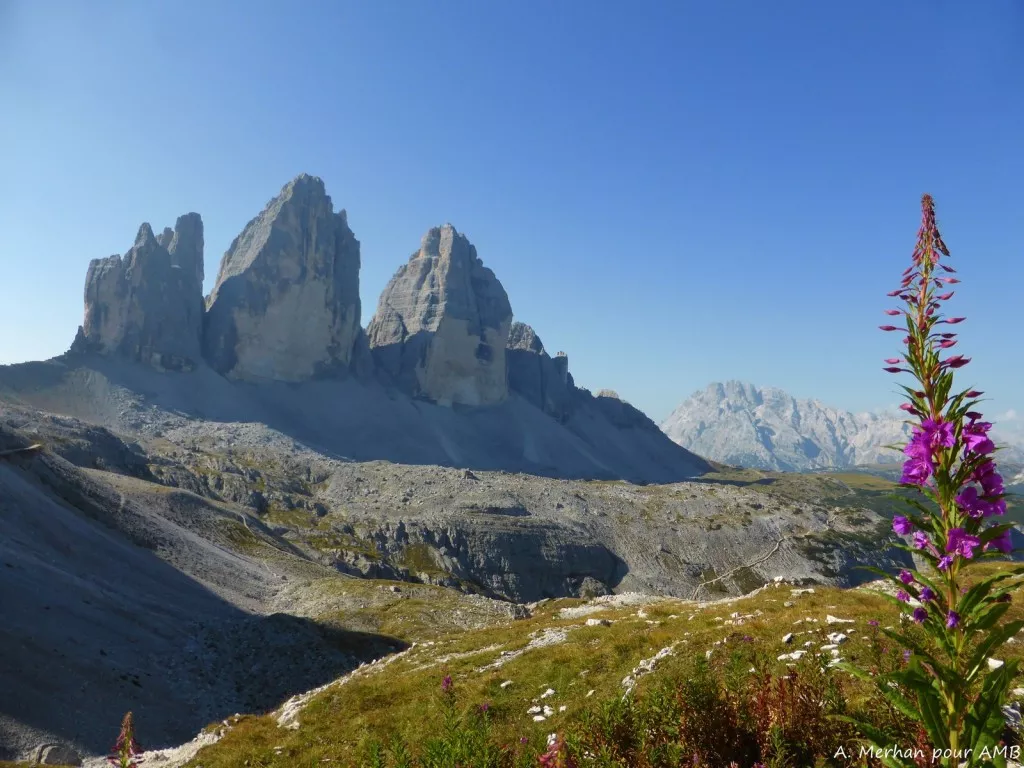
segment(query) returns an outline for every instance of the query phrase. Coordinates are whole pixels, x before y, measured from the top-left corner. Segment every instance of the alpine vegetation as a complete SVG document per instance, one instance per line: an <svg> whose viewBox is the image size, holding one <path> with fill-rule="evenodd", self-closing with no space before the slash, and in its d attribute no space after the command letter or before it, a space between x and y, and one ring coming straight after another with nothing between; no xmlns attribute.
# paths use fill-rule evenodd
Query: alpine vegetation
<svg viewBox="0 0 1024 768"><path fill-rule="evenodd" d="M881 695L897 710L921 725L931 748L930 763L945 766L973 766L999 759L1004 725L1002 707L1017 671L1018 661L1000 662L992 656L1024 626L1024 621L999 622L1007 611L1020 569L1005 570L967 584L967 570L980 561L1012 553L1011 524L1000 521L1006 510L1004 485L993 457L996 449L977 405L982 392L968 388L953 395L954 372L971 362L962 353L942 357L957 344L956 333L949 329L966 319L943 315L942 304L952 298L955 270L941 260L950 255L937 227L932 197L922 198L922 220L912 264L904 271L900 287L887 295L903 300L905 308L885 310L887 315L906 319L903 356L886 359L886 372L912 375L914 386L901 385L908 399L901 407L910 416L911 438L902 451L906 455L900 486L916 494L905 500L911 510L893 519L893 530L911 543L898 545L912 553L918 566L890 577L899 589L893 598L901 607L901 618L923 632L885 632L909 650L907 667L874 678ZM861 729L888 766L914 765L879 731L862 723ZM867 673L850 665L847 670L868 680ZM898 332L898 325L882 325L882 331Z"/></svg>

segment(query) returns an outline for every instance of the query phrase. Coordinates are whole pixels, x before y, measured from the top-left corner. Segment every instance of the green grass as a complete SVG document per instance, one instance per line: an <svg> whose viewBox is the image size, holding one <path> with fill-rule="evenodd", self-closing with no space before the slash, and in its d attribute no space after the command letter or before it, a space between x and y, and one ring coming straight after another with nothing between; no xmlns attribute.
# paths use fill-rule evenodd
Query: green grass
<svg viewBox="0 0 1024 768"><path fill-rule="evenodd" d="M260 538L250 531L244 523L234 520L225 520L220 523L220 530L235 551L245 554L253 555L263 553L267 546Z"/></svg>
<svg viewBox="0 0 1024 768"><path fill-rule="evenodd" d="M386 742L396 735L415 745L438 728L438 688L445 673L453 676L460 701L470 708L487 701L496 740L503 743L526 737L531 744L542 744L548 733L576 727L587 711L622 694L621 680L642 660L677 642L677 654L638 683L641 693L676 666L704 657L709 649L713 659L727 655L731 637L748 636L781 673L785 663L773 661L777 655L802 647L809 640L821 645L829 631L844 631L851 638L841 646L844 659L865 664L869 656L869 619L878 619L885 627L899 624L894 608L880 596L868 591L815 587L815 593L792 597L789 586L780 586L729 603L697 605L669 598L643 608L616 608L595 615L615 621L611 626L584 627L585 618L561 619L558 609L582 603L565 599L544 604L532 618L448 634L434 633L435 645L419 645L385 668L356 675L345 684L318 694L299 715L299 730L280 729L271 716L248 716L189 764L193 768L227 768L244 764L270 766L320 765L357 765L365 745L373 738ZM403 606L396 599L374 609L381 632L408 640L421 639L445 611L459 610L457 601L444 605L443 589L410 598ZM549 686L557 693L544 701L556 708L555 716L536 724L526 711ZM529 646L531 633L566 629L566 641L513 655ZM827 613L854 620L854 624L830 626L825 623ZM1021 657L1024 642L1006 646L1005 658ZM780 639L788 632L806 632L788 646ZM730 625L732 613L759 615ZM498 668L485 668L502 659L502 651L513 656ZM1021 605L1013 605L1009 618L1024 616ZM338 615L336 621L355 620L359 615ZM980 566L975 573L995 566Z"/></svg>

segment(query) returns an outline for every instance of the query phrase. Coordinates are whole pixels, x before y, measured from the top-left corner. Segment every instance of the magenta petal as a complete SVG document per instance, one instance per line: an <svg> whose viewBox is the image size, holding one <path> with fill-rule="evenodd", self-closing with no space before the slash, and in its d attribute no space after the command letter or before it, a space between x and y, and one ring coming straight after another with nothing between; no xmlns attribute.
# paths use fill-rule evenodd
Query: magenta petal
<svg viewBox="0 0 1024 768"><path fill-rule="evenodd" d="M886 332L899 330L897 327L889 325L882 325L884 326L879 326L880 329Z"/></svg>

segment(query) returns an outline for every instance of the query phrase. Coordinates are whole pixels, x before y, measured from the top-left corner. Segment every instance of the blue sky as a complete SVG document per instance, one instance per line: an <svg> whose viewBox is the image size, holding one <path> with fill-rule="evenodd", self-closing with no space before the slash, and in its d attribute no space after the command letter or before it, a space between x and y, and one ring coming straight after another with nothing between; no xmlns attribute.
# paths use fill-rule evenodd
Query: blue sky
<svg viewBox="0 0 1024 768"><path fill-rule="evenodd" d="M89 259L127 250L142 220L161 228L186 211L199 211L205 221L207 291L232 237L299 171L320 175L362 243L364 324L384 285L430 226L450 221L467 234L508 291L516 317L534 326L551 352L566 350L578 384L613 389L660 421L686 395L714 380L740 378L855 410L896 403L894 379L879 370L899 340L875 329L913 246L922 192L935 195L942 229L964 281L949 308L968 316L960 344L974 360L963 376L994 396L989 411L1024 410L1021 300L1024 194L1024 7L1017 0L826 3L810 0L616 3L593 0L387 0L303 2L0 0L0 363L48 357L66 350L82 317L82 286Z"/></svg>

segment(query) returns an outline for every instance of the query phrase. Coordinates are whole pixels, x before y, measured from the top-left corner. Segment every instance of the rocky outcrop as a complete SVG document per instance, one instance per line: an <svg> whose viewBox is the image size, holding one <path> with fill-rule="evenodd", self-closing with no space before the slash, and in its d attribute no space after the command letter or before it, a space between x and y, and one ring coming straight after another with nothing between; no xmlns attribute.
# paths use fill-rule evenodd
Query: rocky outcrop
<svg viewBox="0 0 1024 768"><path fill-rule="evenodd" d="M571 413L575 385L568 369L568 357L561 351L553 359L545 350L541 340L530 326L516 321L511 327L506 352L509 388L542 410L560 421L565 421Z"/></svg>
<svg viewBox="0 0 1024 768"><path fill-rule="evenodd" d="M505 350L513 314L506 293L491 270L483 266L474 246L450 224L427 231L418 250L386 286L368 330L369 343L377 365L400 387L410 393L443 404L488 405L504 401L508 393Z"/></svg>
<svg viewBox="0 0 1024 768"><path fill-rule="evenodd" d="M90 261L85 288L85 318L71 351L76 352L90 350L140 361L161 369L186 370L194 368L200 359L203 315L202 283L203 277L203 225L199 214L190 213L178 218L175 229L167 228L158 239L147 222L140 227L133 246L126 254Z"/></svg>
<svg viewBox="0 0 1024 768"><path fill-rule="evenodd" d="M213 291L208 298L204 347L207 359L216 370L233 378L296 381L349 370L360 333L361 308L359 294L360 246L348 224L345 210L336 213L321 179L304 174L289 182L255 219L250 221L225 254Z"/></svg>

